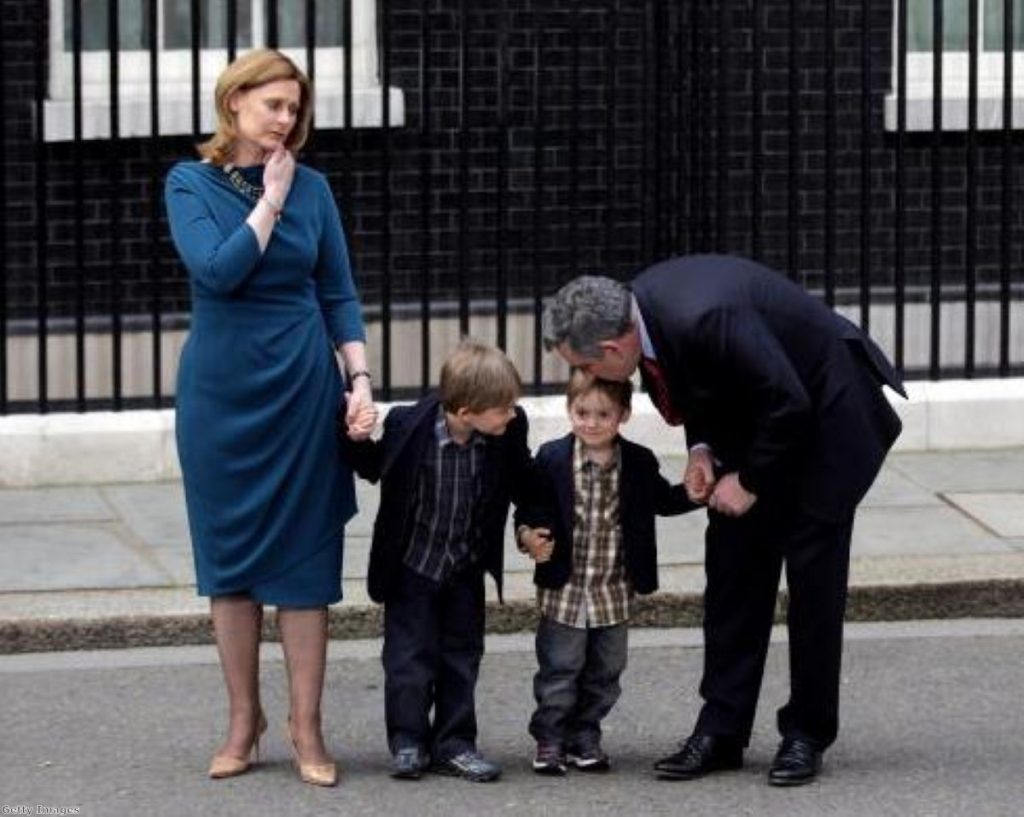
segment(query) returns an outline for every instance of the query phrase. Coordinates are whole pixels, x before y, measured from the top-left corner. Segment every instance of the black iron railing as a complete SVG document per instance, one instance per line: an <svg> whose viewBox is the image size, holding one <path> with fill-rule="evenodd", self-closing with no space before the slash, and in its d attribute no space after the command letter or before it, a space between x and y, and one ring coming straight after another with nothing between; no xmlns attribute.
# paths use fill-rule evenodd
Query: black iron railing
<svg viewBox="0 0 1024 817"><path fill-rule="evenodd" d="M1014 51L1021 51L1019 0L969 0L960 20L940 0L720 0L714 3L626 0L347 0L341 3L340 122L320 119L305 160L328 174L339 201L368 318L382 398L416 394L432 383L448 338L473 329L512 349L534 393L554 387L538 338L542 298L575 274L600 271L625 279L647 263L675 254L717 251L753 256L789 276L870 329L909 377L1010 376L1024 369L1017 314L1022 298L1021 133L1014 128ZM160 188L170 162L188 155L207 122L211 15L222 15L224 62L254 42L238 38L241 10L267 46L278 44L287 14L304 21L303 55L314 83L324 79L315 0L188 2L190 110L183 127L170 113L176 101L165 83L160 19L173 0L106 0L105 32L94 31L98 2L8 2L0 21L0 108L13 112L1 145L0 413L171 405L176 345L188 323L187 286L167 239ZM121 56L123 8L143 9L148 88L144 134L125 109ZM52 17L38 12L62 8L71 94L55 99ZM107 54L103 138L89 124L95 58ZM376 70L360 75L356 15L374 14ZM964 44L948 33L965 30L966 97L958 98L943 58ZM911 16L927 10L930 5L930 46L908 36ZM910 73L931 55L931 95ZM990 22L997 18L1001 6L1001 52L992 52ZM950 101L964 106L964 122L950 121ZM52 123L61 114L71 118L63 135Z"/></svg>

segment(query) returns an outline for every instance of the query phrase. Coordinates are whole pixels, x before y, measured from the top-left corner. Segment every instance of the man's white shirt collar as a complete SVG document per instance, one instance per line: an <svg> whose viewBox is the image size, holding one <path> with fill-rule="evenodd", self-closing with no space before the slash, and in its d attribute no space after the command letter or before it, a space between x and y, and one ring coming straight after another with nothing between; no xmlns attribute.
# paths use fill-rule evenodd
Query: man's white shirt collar
<svg viewBox="0 0 1024 817"><path fill-rule="evenodd" d="M642 314L636 301L635 296L631 296L631 310L632 316L638 328L642 351L643 356L650 360L657 360L656 355L651 341L645 326Z"/></svg>

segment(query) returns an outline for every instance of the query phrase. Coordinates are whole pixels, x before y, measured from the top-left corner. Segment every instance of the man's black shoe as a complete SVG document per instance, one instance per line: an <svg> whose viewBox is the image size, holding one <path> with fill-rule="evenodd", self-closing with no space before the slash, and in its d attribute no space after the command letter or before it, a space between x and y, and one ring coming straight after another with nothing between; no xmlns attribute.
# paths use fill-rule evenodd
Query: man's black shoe
<svg viewBox="0 0 1024 817"><path fill-rule="evenodd" d="M778 786L796 786L806 784L815 778L820 770L822 754L811 742L797 738L784 738L781 743L769 770L769 783Z"/></svg>
<svg viewBox="0 0 1024 817"><path fill-rule="evenodd" d="M410 780L418 780L429 765L429 760L421 748L416 746L400 748L394 752L392 764L392 777L397 779Z"/></svg>
<svg viewBox="0 0 1024 817"><path fill-rule="evenodd" d="M707 735L693 734L682 743L679 751L656 762L654 768L660 778L674 780L688 780L697 778L711 772L722 770L738 769L742 767L742 746L726 738Z"/></svg>

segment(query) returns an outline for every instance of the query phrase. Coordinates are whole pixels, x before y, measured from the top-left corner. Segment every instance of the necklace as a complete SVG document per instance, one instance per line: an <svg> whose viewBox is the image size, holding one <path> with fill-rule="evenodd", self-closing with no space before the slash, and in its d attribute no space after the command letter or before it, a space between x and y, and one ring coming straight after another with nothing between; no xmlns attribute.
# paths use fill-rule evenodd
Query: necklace
<svg viewBox="0 0 1024 817"><path fill-rule="evenodd" d="M254 185L247 181L238 169L233 165L224 165L222 169L235 189L247 198L256 203L264 194L264 188L261 186Z"/></svg>

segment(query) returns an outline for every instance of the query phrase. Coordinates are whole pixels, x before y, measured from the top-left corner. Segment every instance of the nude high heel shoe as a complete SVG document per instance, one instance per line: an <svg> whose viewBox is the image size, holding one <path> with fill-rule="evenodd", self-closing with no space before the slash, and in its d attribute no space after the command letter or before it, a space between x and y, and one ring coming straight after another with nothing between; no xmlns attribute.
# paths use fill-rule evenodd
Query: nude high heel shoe
<svg viewBox="0 0 1024 817"><path fill-rule="evenodd" d="M237 776L248 771L252 764L254 758L255 762L259 762L259 750L260 740L268 725L265 716L261 709L258 718L256 732L250 756L242 758L222 753L214 756L209 767L208 776L213 779L222 779Z"/></svg>
<svg viewBox="0 0 1024 817"><path fill-rule="evenodd" d="M301 780L306 783L317 786L332 787L337 784L338 778L336 762L322 763L312 763L301 760L294 738L292 734L289 721L283 725L284 735L291 748L294 762L296 766Z"/></svg>

